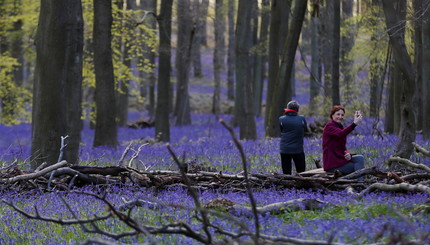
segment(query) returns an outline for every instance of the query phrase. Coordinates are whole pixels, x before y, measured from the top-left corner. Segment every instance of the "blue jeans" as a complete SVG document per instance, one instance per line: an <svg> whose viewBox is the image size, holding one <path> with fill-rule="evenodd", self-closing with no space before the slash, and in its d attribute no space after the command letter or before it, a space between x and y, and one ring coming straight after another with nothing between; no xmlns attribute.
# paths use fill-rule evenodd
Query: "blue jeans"
<svg viewBox="0 0 430 245"><path fill-rule="evenodd" d="M327 172L334 172L335 170L339 170L342 174L346 175L356 171L364 168L364 157L361 155L353 155L350 161L346 164L340 167L334 168L327 170ZM357 179L360 180L364 180L363 176Z"/></svg>

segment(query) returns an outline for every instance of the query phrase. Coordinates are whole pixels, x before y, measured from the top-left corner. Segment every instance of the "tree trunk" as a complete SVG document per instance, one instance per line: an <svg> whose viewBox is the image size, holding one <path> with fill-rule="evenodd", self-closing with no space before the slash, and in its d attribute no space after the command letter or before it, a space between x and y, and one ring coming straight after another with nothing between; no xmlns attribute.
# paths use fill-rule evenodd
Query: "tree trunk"
<svg viewBox="0 0 430 245"><path fill-rule="evenodd" d="M236 38L235 50L236 54L236 85L235 108L235 116L240 128L240 139L256 139L257 136L256 131L256 125L253 107L253 97L252 88L253 84L249 82L250 80L249 53L251 37L251 17L252 5L246 0L239 0L237 17Z"/></svg>
<svg viewBox="0 0 430 245"><path fill-rule="evenodd" d="M116 85L117 119L117 127L126 127L128 120L129 94L129 85L130 83L128 79L122 79L124 73L123 68L120 68L120 75ZM129 47L126 44L127 40L126 33L124 33L126 28L128 29L132 28L130 26L126 26L126 19L125 12L130 8L127 2L131 0L126 0L122 1L119 1L115 4L120 11L121 25L119 28L121 34L119 42L119 48L120 52L119 57L120 66L125 68L129 68L131 64L128 52Z"/></svg>
<svg viewBox="0 0 430 245"><path fill-rule="evenodd" d="M382 99L382 95L385 75L384 63L387 55L382 52L384 49L381 41L378 27L383 24L379 21L383 18L381 17L382 12L379 6L379 0L372 0L372 5L371 14L374 16L379 16L382 18L372 18L370 23L372 31L371 42L373 45L373 51L370 58L370 65L369 70L370 74L370 101L369 105L370 113L370 117L379 118L379 112Z"/></svg>
<svg viewBox="0 0 430 245"><path fill-rule="evenodd" d="M80 132L82 128L81 113L82 87L83 28L82 7L80 1L70 1L64 2L41 0L38 30L36 36L36 69L34 85L32 120L32 147L31 152L33 157L32 166L33 170L44 161L51 165L63 159L72 164L78 163L80 137ZM64 150L63 158L59 159L61 136L70 136L65 142L67 146Z"/></svg>
<svg viewBox="0 0 430 245"><path fill-rule="evenodd" d="M159 53L158 80L156 113L155 122L155 129L156 139L165 142L170 142L170 132L169 113L170 109L169 104L170 76L170 68L171 64L170 60L171 56L171 32L172 10L172 4L173 0L161 0L160 13L157 18L159 25L159 34L160 38Z"/></svg>
<svg viewBox="0 0 430 245"><path fill-rule="evenodd" d="M310 32L311 38L311 63L310 86L310 97L309 112L309 116L313 116L317 115L317 111L319 104L317 98L320 92L321 80L321 76L320 69L321 66L320 61L320 42L319 33L320 23L318 14L317 9L313 9L310 23L311 33ZM317 0L313 0L314 4Z"/></svg>
<svg viewBox="0 0 430 245"><path fill-rule="evenodd" d="M195 33L194 40L192 44L192 63L194 71L194 77L202 77L203 75L202 71L201 56L201 49L204 33L206 31L205 24L206 26L207 11L209 3L209 0L203 0L200 4L200 0L193 0L193 8L195 23L197 27Z"/></svg>
<svg viewBox="0 0 430 245"><path fill-rule="evenodd" d="M213 58L214 72L214 85L213 104L212 111L216 116L217 120L220 112L220 92L221 84L220 75L222 68L224 49L225 18L223 0L216 0L215 5L215 18L214 22L215 36L215 45Z"/></svg>
<svg viewBox="0 0 430 245"><path fill-rule="evenodd" d="M148 92L145 97L147 97L149 101L147 108L149 116L152 118L155 116L155 90L156 82L155 71L153 70L149 72L145 71L142 72L143 82L145 85L141 85L141 89L145 89L144 88L146 84L148 88ZM153 52L151 47L145 44L143 48L143 59L148 61L150 65L151 64L155 64L155 52ZM145 11L151 11L156 14L157 0L150 0L148 1L144 1L141 6ZM146 22L149 28L154 29L156 28L156 22L154 18L147 18ZM145 92L141 91L141 96L144 97L144 93Z"/></svg>
<svg viewBox="0 0 430 245"><path fill-rule="evenodd" d="M96 79L95 101L96 103L96 124L94 140L93 146L105 146L116 147L118 143L117 136L116 110L114 105L116 105L115 96L115 90L111 43L112 37L111 31L112 25L112 5L110 1L98 0L94 0L94 25L93 29L94 49L94 64Z"/></svg>
<svg viewBox="0 0 430 245"><path fill-rule="evenodd" d="M332 105L341 105L340 96L339 71L340 41L340 1L333 1L333 31L332 46L332 50L333 50L331 59L332 65L332 74L331 78L332 82L331 81L332 87Z"/></svg>
<svg viewBox="0 0 430 245"><path fill-rule="evenodd" d="M255 89L255 112L256 116L261 116L263 90L264 80L266 76L266 70L265 68L267 59L266 50L268 38L268 31L270 16L269 8L268 8L270 4L269 0L263 0L261 10L261 21L259 39L257 45L257 49L254 72Z"/></svg>
<svg viewBox="0 0 430 245"><path fill-rule="evenodd" d="M417 131L422 130L423 117L422 88L422 55L423 51L422 44L422 18L415 18L413 23L414 23L414 64L417 70L416 77L416 86L417 84L416 93L416 100L413 104L417 105L415 109L416 111L416 123ZM413 0L414 16L420 16L422 10L423 4L423 0ZM426 23L429 25L430 23Z"/></svg>
<svg viewBox="0 0 430 245"><path fill-rule="evenodd" d="M342 0L342 27L345 31L341 38L341 68L344 79L343 83L345 88L344 96L345 104L350 104L351 100L352 85L354 82L353 66L354 62L353 58L350 58L350 53L354 45L355 41L356 25L354 21L352 20L353 16L353 0Z"/></svg>
<svg viewBox="0 0 430 245"><path fill-rule="evenodd" d="M423 23L427 23L422 25L422 39L423 49L422 60L423 58L422 65L422 82L423 90L422 95L423 101L423 138L428 140L430 137L430 119L429 121L430 115L430 24L429 26L430 18L430 11L426 11L423 17ZM430 6L430 1L426 0L423 5L427 10Z"/></svg>
<svg viewBox="0 0 430 245"><path fill-rule="evenodd" d="M382 0L382 3L385 15L388 35L393 46L394 58L397 65L404 76L404 84L400 100L401 104L401 113L400 132L395 154L403 158L409 158L413 151L413 147L412 143L415 139L415 135L416 127L414 106L413 105L415 93L416 80L416 71L412 64L411 59L408 53L405 45L403 36L398 32L396 32L395 27L399 25L400 20L396 13L394 6L394 2L389 0Z"/></svg>
<svg viewBox="0 0 430 245"><path fill-rule="evenodd" d="M291 2L289 1L272 0L271 11L271 15L269 37L268 79L268 82L266 96L265 128L265 135L269 137L279 137L279 131L278 118L275 116L283 110L281 110L274 115L269 114L274 106L273 110L279 110L278 105L273 104L272 101L277 79L282 48L288 32L288 25Z"/></svg>
<svg viewBox="0 0 430 245"><path fill-rule="evenodd" d="M228 89L227 94L227 98L230 100L234 100L234 96L235 92L234 88L235 84L235 77L234 79L235 71L235 52L234 48L235 44L235 25L234 21L235 9L235 1L233 0L228 0L228 40L227 63L227 85Z"/></svg>
<svg viewBox="0 0 430 245"><path fill-rule="evenodd" d="M179 126L191 124L190 108L188 86L189 88L189 74L190 66L191 48L194 32L195 31L192 27L192 21L189 0L178 0L177 16L178 20L178 26L176 58L177 81L176 100L175 107L176 125Z"/></svg>
<svg viewBox="0 0 430 245"><path fill-rule="evenodd" d="M326 1L326 6L321 9L321 21L322 23L321 28L322 48L321 46L322 54L322 61L324 69L323 77L324 79L324 103L325 105L329 104L333 104L333 101L328 101L332 99L332 85L333 65L332 59L333 57L333 40L332 40L334 29L333 22L334 24L334 1Z"/></svg>

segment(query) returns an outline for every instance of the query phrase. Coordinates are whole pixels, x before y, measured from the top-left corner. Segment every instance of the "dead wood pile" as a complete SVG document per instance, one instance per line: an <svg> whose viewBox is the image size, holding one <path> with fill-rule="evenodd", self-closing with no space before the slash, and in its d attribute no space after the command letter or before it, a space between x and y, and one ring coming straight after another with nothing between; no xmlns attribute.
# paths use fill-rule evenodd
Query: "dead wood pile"
<svg viewBox="0 0 430 245"><path fill-rule="evenodd" d="M24 172L15 167L4 169L0 172L0 184L8 188L23 191L31 189L50 190L68 190L74 187L80 187L86 185L135 185L143 187L160 189L174 187L188 188L180 171L157 170L153 171L141 171L128 167L104 167L70 166L65 160L54 165L32 172ZM404 174L400 172L384 172L375 167L366 168L345 176L340 173L329 174L320 169L316 169L295 175L287 175L275 173L254 173L248 175L250 187L255 190L269 188L276 188L280 189L293 188L330 191L351 190L366 192L381 189L391 190L388 186L399 191L406 191L410 190L426 192L430 194L430 168L424 165L411 162L406 159L393 157L388 160L398 162L412 166L418 170L414 173ZM217 190L239 192L246 192L245 177L243 173L231 174L213 171L202 171L203 167L192 166L187 168L186 177L192 187L202 190ZM364 182L356 179L362 176L366 176Z"/></svg>

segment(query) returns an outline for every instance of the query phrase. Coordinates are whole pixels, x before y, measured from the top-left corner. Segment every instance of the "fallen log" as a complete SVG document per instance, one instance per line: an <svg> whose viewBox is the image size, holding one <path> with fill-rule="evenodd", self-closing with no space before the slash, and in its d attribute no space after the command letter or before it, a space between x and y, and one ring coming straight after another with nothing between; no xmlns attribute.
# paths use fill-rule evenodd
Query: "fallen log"
<svg viewBox="0 0 430 245"><path fill-rule="evenodd" d="M51 172L59 168L64 167L68 165L67 161L62 161L50 166L43 169L38 172L20 175L14 177L2 179L0 179L0 183L2 183L11 184L19 181L28 180L34 179L45 175L46 174Z"/></svg>

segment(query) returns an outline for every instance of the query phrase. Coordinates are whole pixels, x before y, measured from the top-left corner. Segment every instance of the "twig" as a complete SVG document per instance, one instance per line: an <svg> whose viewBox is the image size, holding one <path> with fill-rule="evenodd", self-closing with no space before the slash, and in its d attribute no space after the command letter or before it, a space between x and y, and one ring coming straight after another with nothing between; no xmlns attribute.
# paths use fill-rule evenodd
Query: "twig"
<svg viewBox="0 0 430 245"><path fill-rule="evenodd" d="M430 167L427 166L423 164L418 164L411 161L407 159L398 157L391 157L387 160L390 162L398 162L411 167L418 168L430 173Z"/></svg>
<svg viewBox="0 0 430 245"><path fill-rule="evenodd" d="M150 143L144 143L146 144L142 144L141 147L140 145L137 151L135 151L135 152L132 156L128 164L128 167L131 167L132 162L139 154L143 146L145 146L149 144Z"/></svg>
<svg viewBox="0 0 430 245"><path fill-rule="evenodd" d="M104 216L100 216L100 217L96 216L93 218L84 220L78 219L68 220L60 219L56 219L49 217L45 217L40 215L36 206L34 207L35 211L35 214L31 214L19 208L12 203L8 201L4 200L1 201L13 209L27 218L32 219L38 220L65 225L70 225L95 222L105 220L112 216L111 214L108 214Z"/></svg>
<svg viewBox="0 0 430 245"><path fill-rule="evenodd" d="M67 145L66 143L65 145L65 141L69 136L67 135L65 136L61 136L61 144L59 157L57 162L60 162L62 160L64 152L64 150Z"/></svg>
<svg viewBox="0 0 430 245"><path fill-rule="evenodd" d="M131 141L123 152L117 164L117 166L123 166L123 164L124 160L130 149L132 144L134 143L132 142Z"/></svg>
<svg viewBox="0 0 430 245"><path fill-rule="evenodd" d="M255 229L256 231L254 239L256 244L258 244L260 229L259 219L256 204L256 202L253 196L252 190L250 186L250 182L248 177L247 164L245 154L243 148L241 144L237 138L234 131L232 127L228 126L222 118L220 122L230 133L240 153L242 159L242 163L243 167L247 193L249 197L251 205L255 220Z"/></svg>

